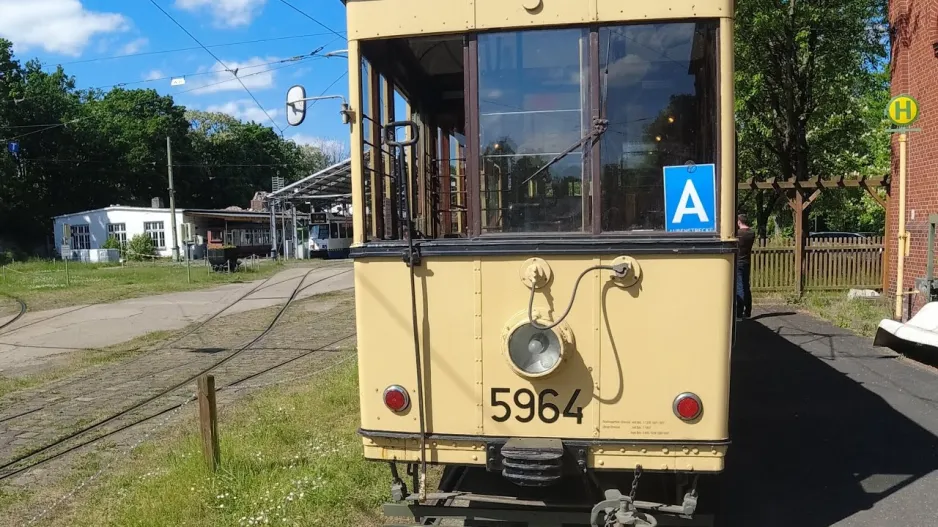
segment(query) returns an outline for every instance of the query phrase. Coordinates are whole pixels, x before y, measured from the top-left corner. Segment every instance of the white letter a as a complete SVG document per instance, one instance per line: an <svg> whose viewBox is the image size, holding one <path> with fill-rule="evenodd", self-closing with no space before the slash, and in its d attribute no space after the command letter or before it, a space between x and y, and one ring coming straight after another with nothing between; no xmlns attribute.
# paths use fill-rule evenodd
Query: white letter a
<svg viewBox="0 0 938 527"><path fill-rule="evenodd" d="M676 224L680 223L685 215L689 214L693 214L697 216L701 222L708 222L708 217L694 185L693 186L692 180L688 179L685 185L676 210L672 223ZM688 200L692 201L692 206L688 207Z"/></svg>

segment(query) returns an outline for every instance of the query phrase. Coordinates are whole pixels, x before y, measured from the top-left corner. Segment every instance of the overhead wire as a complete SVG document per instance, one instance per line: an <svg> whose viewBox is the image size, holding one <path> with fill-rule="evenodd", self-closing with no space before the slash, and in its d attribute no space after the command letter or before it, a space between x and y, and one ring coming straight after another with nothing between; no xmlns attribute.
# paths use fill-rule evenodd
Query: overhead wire
<svg viewBox="0 0 938 527"><path fill-rule="evenodd" d="M309 60L329 58L324 56L305 56L299 59L284 59L276 63L284 63L283 65L247 74L240 77L244 78L259 75L291 67ZM31 125L28 126L44 128L36 130L13 137L1 140L4 141L11 141L40 132L74 123L89 117L87 116L74 119L66 122ZM173 92L169 95L176 96L208 88L234 81L235 79L227 79L220 81L211 83ZM98 89L103 87L93 87L92 89Z"/></svg>
<svg viewBox="0 0 938 527"><path fill-rule="evenodd" d="M149 1L177 26L181 29L194 41L217 61L221 64L224 69L232 73L244 89L270 121L280 132L283 136L283 128L279 126L244 83L238 76L236 71L232 71L219 57L203 44L190 32L171 15L166 11L154 0Z"/></svg>
<svg viewBox="0 0 938 527"><path fill-rule="evenodd" d="M155 51L133 53L116 55L71 61L56 64L62 66L120 59L161 54L166 54L187 51L199 50L201 48L197 46ZM330 33L313 33L309 34L267 38L218 44L205 45L207 47L212 48L261 43L314 37L326 35Z"/></svg>
<svg viewBox="0 0 938 527"><path fill-rule="evenodd" d="M341 38L347 38L315 18L285 0L280 0L280 2L289 7L303 16L320 26Z"/></svg>

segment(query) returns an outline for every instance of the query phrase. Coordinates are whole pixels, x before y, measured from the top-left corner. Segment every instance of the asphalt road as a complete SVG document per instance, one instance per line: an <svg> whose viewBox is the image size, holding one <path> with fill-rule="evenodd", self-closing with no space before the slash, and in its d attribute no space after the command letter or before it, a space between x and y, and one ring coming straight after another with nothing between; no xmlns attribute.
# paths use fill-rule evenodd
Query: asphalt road
<svg viewBox="0 0 938 527"><path fill-rule="evenodd" d="M728 452L723 494L727 525L753 527L792 526L806 527L835 526L938 526L938 373L901 357L887 348L873 348L871 339L861 338L806 315L792 313L788 307L758 309L753 319L739 323L733 358L731 393L731 446Z"/></svg>

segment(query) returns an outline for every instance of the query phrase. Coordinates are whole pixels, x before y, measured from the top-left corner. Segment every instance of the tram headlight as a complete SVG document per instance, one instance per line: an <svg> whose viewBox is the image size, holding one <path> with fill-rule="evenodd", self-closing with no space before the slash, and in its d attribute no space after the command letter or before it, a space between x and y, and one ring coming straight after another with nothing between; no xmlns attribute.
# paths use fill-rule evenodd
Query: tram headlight
<svg viewBox="0 0 938 527"><path fill-rule="evenodd" d="M529 324L524 324L514 330L508 339L508 351L509 359L516 369L520 372L529 376L543 376L553 371L560 364L562 357L562 344L557 334L550 330L540 330Z"/></svg>

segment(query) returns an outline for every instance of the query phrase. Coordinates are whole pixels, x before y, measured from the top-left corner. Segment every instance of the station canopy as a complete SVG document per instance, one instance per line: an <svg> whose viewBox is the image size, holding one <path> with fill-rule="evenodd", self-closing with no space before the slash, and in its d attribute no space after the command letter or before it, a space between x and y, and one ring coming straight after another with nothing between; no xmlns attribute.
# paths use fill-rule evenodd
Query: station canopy
<svg viewBox="0 0 938 527"><path fill-rule="evenodd" d="M318 206L325 206L351 203L351 157L339 163L335 164L269 194L267 199L297 202L309 201Z"/></svg>

